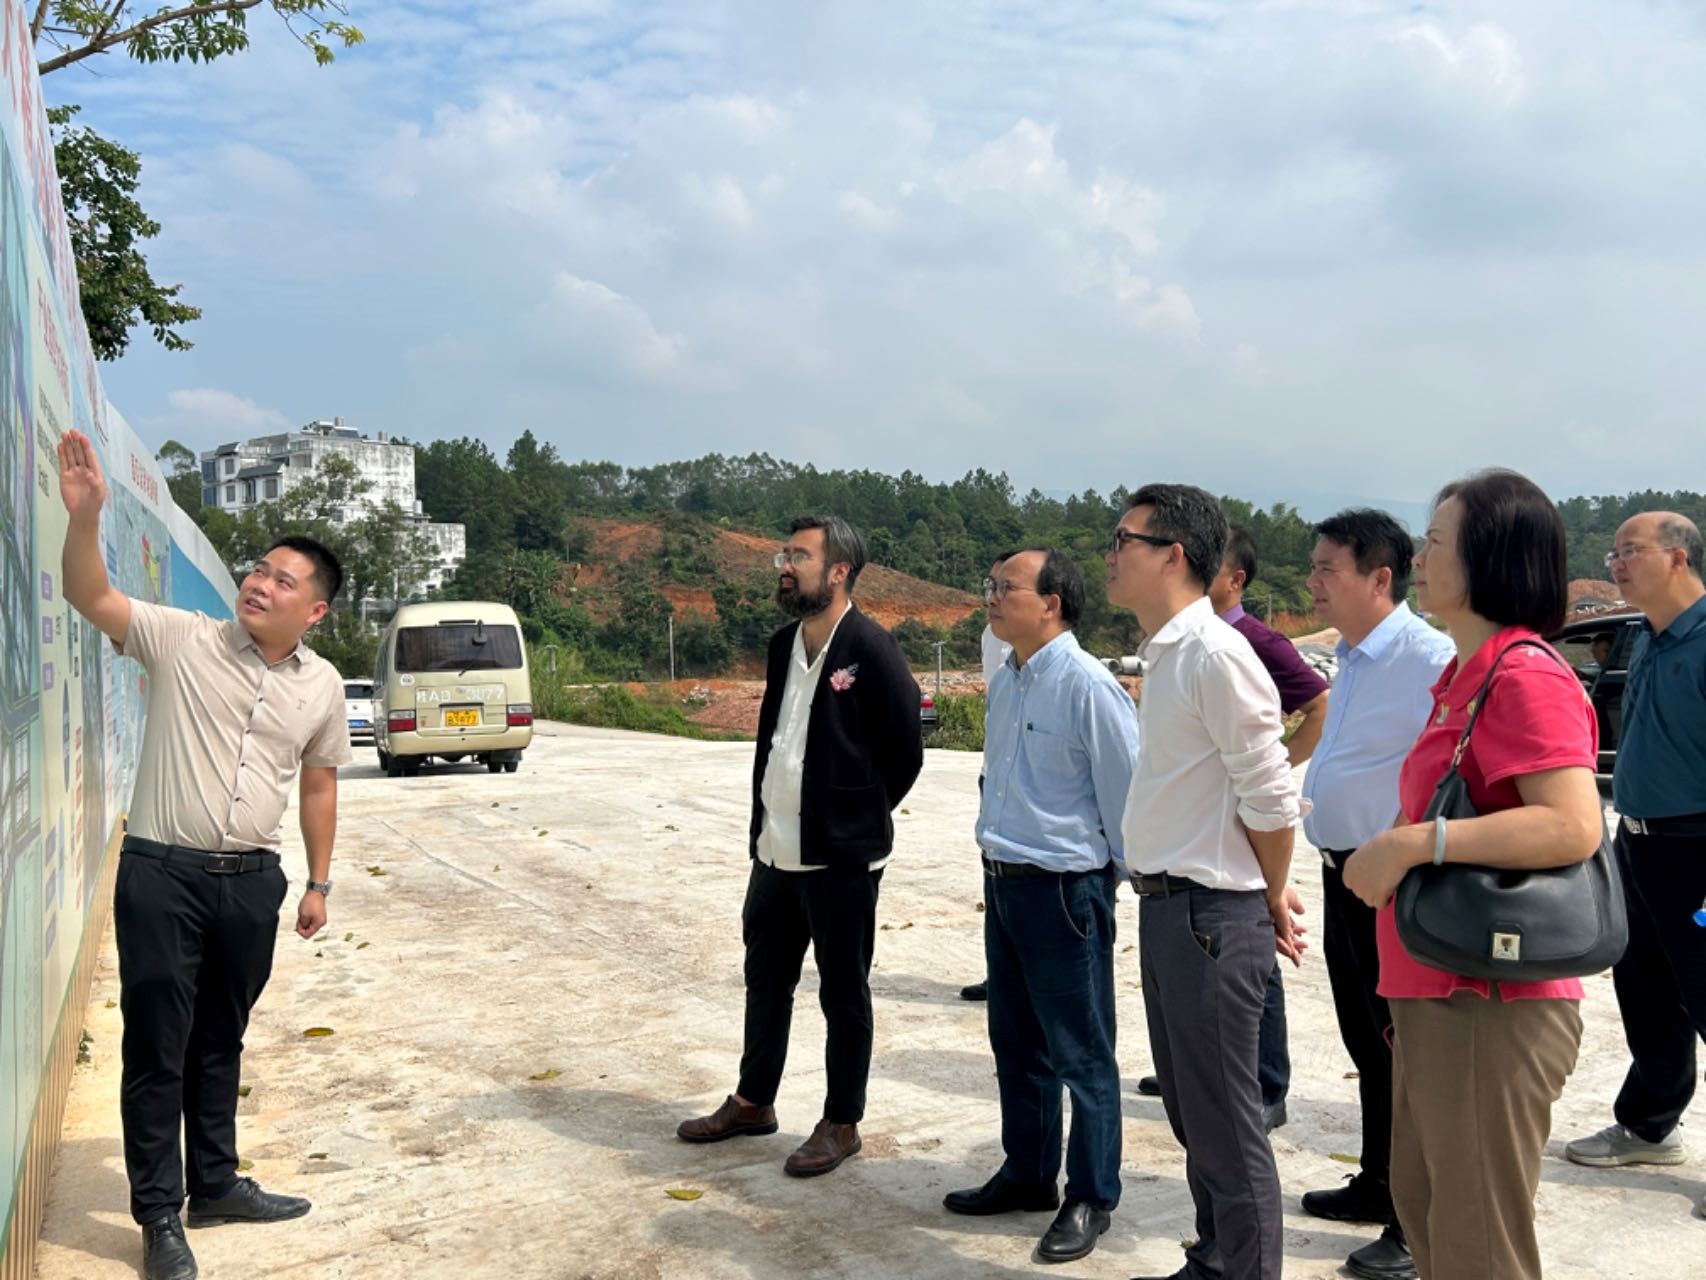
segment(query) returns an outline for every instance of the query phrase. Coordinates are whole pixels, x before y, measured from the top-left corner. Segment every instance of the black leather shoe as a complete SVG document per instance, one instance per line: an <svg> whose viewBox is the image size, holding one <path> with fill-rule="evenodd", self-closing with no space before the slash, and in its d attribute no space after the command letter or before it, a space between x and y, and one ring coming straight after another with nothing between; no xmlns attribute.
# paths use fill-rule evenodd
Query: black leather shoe
<svg viewBox="0 0 1706 1280"><path fill-rule="evenodd" d="M979 982L962 987L960 991L960 998L967 1001L987 1001L987 982Z"/></svg>
<svg viewBox="0 0 1706 1280"><path fill-rule="evenodd" d="M1272 1104L1263 1104L1264 1131L1271 1133L1275 1129L1286 1124L1288 1118L1284 1099Z"/></svg>
<svg viewBox="0 0 1706 1280"><path fill-rule="evenodd" d="M1391 1225L1386 1228L1377 1240L1351 1253L1345 1264L1345 1269L1352 1275L1365 1280L1417 1280L1418 1272L1399 1226Z"/></svg>
<svg viewBox="0 0 1706 1280"><path fill-rule="evenodd" d="M197 1280L198 1266L184 1236L184 1230L178 1215L175 1211L143 1225L144 1245L144 1259L143 1274L146 1280Z"/></svg>
<svg viewBox="0 0 1706 1280"><path fill-rule="evenodd" d="M1039 1243L1037 1250L1038 1260L1045 1263L1064 1263L1083 1258L1093 1251L1101 1234L1108 1230L1111 1220L1110 1212L1092 1208L1086 1202L1069 1200L1062 1208Z"/></svg>
<svg viewBox="0 0 1706 1280"><path fill-rule="evenodd" d="M198 1228L236 1222L269 1223L301 1218L311 1210L311 1202L303 1198L264 1192L252 1178L241 1178L233 1189L224 1196L213 1200L190 1197L185 1225Z"/></svg>
<svg viewBox="0 0 1706 1280"><path fill-rule="evenodd" d="M1363 1223L1384 1226L1391 1224L1395 1218L1389 1187L1386 1183L1366 1173L1357 1173L1344 1187L1305 1193L1302 1198L1302 1208L1310 1215L1328 1220Z"/></svg>
<svg viewBox="0 0 1706 1280"><path fill-rule="evenodd" d="M1161 1090L1157 1076L1149 1075L1140 1078L1137 1085L1138 1093L1145 1096L1157 1097L1161 1096Z"/></svg>
<svg viewBox="0 0 1706 1280"><path fill-rule="evenodd" d="M952 1191L944 1197L943 1206L953 1213L970 1216L989 1216L1013 1212L1029 1212L1052 1211L1059 1207L1058 1190L1054 1184L1031 1186L1014 1182L999 1171L981 1187Z"/></svg>

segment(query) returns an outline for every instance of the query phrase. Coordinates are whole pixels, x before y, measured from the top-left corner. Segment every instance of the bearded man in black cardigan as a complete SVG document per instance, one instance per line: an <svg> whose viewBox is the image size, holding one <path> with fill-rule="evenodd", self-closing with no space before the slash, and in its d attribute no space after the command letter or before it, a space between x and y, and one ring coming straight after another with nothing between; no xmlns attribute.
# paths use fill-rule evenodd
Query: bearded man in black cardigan
<svg viewBox="0 0 1706 1280"><path fill-rule="evenodd" d="M785 549L776 556L779 606L799 621L781 629L770 641L753 776L753 808L749 844L752 866L742 913L746 996L744 1049L737 1088L714 1113L682 1122L676 1133L685 1141L702 1143L778 1131L774 1102L784 1067L795 990L809 943L821 977L819 999L827 1026L827 1091L822 1116L810 1137L785 1160L784 1172L799 1177L827 1174L858 1151L874 1033L868 977L873 957L877 892L893 844L892 811L906 795L923 766L919 688L894 638L851 603L854 585L867 557L859 531L837 516L803 516L792 521Z"/></svg>

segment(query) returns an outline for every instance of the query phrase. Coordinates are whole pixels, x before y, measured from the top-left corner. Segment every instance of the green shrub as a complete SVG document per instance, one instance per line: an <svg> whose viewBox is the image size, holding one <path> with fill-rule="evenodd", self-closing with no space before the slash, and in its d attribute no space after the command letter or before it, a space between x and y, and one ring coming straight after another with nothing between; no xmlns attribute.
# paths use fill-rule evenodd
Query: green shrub
<svg viewBox="0 0 1706 1280"><path fill-rule="evenodd" d="M934 669L937 659L935 643L939 641L947 641L950 637L947 629L930 625L912 617L908 617L890 631L910 664L918 668Z"/></svg>
<svg viewBox="0 0 1706 1280"><path fill-rule="evenodd" d="M984 745L985 698L978 694L945 695L935 700L938 716L938 729L927 740L927 746L943 749L982 752Z"/></svg>
<svg viewBox="0 0 1706 1280"><path fill-rule="evenodd" d="M742 734L711 730L688 720L681 706L665 691L660 690L639 698L620 684L562 690L550 711L542 710L536 698L536 714L574 724L662 734L711 741L746 741Z"/></svg>

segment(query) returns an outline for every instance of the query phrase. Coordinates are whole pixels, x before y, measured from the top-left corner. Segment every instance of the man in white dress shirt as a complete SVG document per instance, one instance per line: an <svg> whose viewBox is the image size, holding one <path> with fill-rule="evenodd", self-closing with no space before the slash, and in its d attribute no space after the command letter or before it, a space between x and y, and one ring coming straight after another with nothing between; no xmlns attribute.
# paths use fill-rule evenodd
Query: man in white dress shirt
<svg viewBox="0 0 1706 1280"><path fill-rule="evenodd" d="M1323 950L1342 1039L1357 1069L1363 1132L1360 1169L1346 1186L1304 1194L1304 1211L1329 1220L1372 1223L1386 1228L1380 1238L1350 1254L1345 1269L1365 1280L1402 1280L1417 1274L1393 1211L1388 1183L1392 1118L1392 1058L1387 1001L1377 993L1379 973L1374 911L1343 886L1342 867L1346 856L1392 824L1398 810L1398 771L1432 709L1432 685L1455 651L1451 639L1416 615L1405 603L1411 580L1413 540L1398 522L1384 511L1346 510L1319 524L1308 583L1317 617L1341 632L1326 724L1304 781L1303 794L1314 807L1303 824L1307 838L1321 851L1324 907Z"/></svg>
<svg viewBox="0 0 1706 1280"><path fill-rule="evenodd" d="M1282 1211L1277 1167L1265 1133L1257 1074L1258 1028L1276 949L1296 963L1304 946L1292 915L1302 907L1287 884L1294 834L1302 809L1287 758L1277 689L1247 641L1216 617L1206 590L1222 566L1228 523L1215 497L1192 485L1150 484L1134 493L1107 557L1109 602L1133 610L1148 639L1140 651L1146 671L1138 715L1142 743L1122 823L1127 861L1140 902L1140 967L1151 1049L1169 1122L1187 1153L1187 1181L1195 1203L1197 1237L1176 1277L1188 1280L1278 1280L1282 1266Z"/></svg>

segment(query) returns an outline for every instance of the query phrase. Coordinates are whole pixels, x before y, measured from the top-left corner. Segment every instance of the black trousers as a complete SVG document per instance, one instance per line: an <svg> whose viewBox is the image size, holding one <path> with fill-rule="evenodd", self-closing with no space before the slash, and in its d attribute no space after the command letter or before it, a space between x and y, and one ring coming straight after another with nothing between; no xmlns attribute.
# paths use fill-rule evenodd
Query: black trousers
<svg viewBox="0 0 1706 1280"><path fill-rule="evenodd" d="M1262 893L1196 889L1140 898L1139 954L1148 1033L1168 1121L1186 1153L1186 1178L1195 1205L1197 1240L1186 1249L1186 1275L1195 1280L1279 1280L1282 1267L1283 1216L1277 1165L1264 1126L1257 1080L1257 1044L1266 984L1275 962L1275 933Z"/></svg>
<svg viewBox="0 0 1706 1280"><path fill-rule="evenodd" d="M1646 1141L1657 1142L1675 1128L1694 1095L1698 1075L1695 1040L1706 1036L1706 929L1695 924L1691 916L1706 901L1706 839L1632 834L1620 827L1614 843L1623 877L1629 922L1629 941L1624 956L1613 968L1614 983L1632 1063L1614 1107L1616 1120Z"/></svg>
<svg viewBox="0 0 1706 1280"><path fill-rule="evenodd" d="M280 907L287 891L286 876L278 866L238 875L215 875L185 862L161 860L127 852L120 856L114 907L123 1017L121 1111L132 1215L139 1224L179 1210L184 1200L186 1163L190 1195L215 1198L228 1192L237 1181L236 1117L242 1044L250 1012L270 976Z"/></svg>
<svg viewBox="0 0 1706 1280"><path fill-rule="evenodd" d="M875 910L882 873L855 863L802 872L780 871L754 859L742 912L746 997L744 1049L737 1092L753 1105L773 1105L785 1065L795 993L808 944L812 948L820 979L819 1002L827 1024L826 1063L827 1089L822 1119L854 1125L863 1119L873 1040L873 1017L868 977L874 953Z"/></svg>
<svg viewBox="0 0 1706 1280"><path fill-rule="evenodd" d="M1389 1184L1392 1120L1392 1051L1389 1035L1392 1022L1387 1000L1377 994L1380 967L1376 937L1376 912L1343 886L1341 867L1352 850L1330 852L1335 865L1323 864L1324 918L1324 955L1342 1041L1357 1069L1362 1119L1361 1171Z"/></svg>

